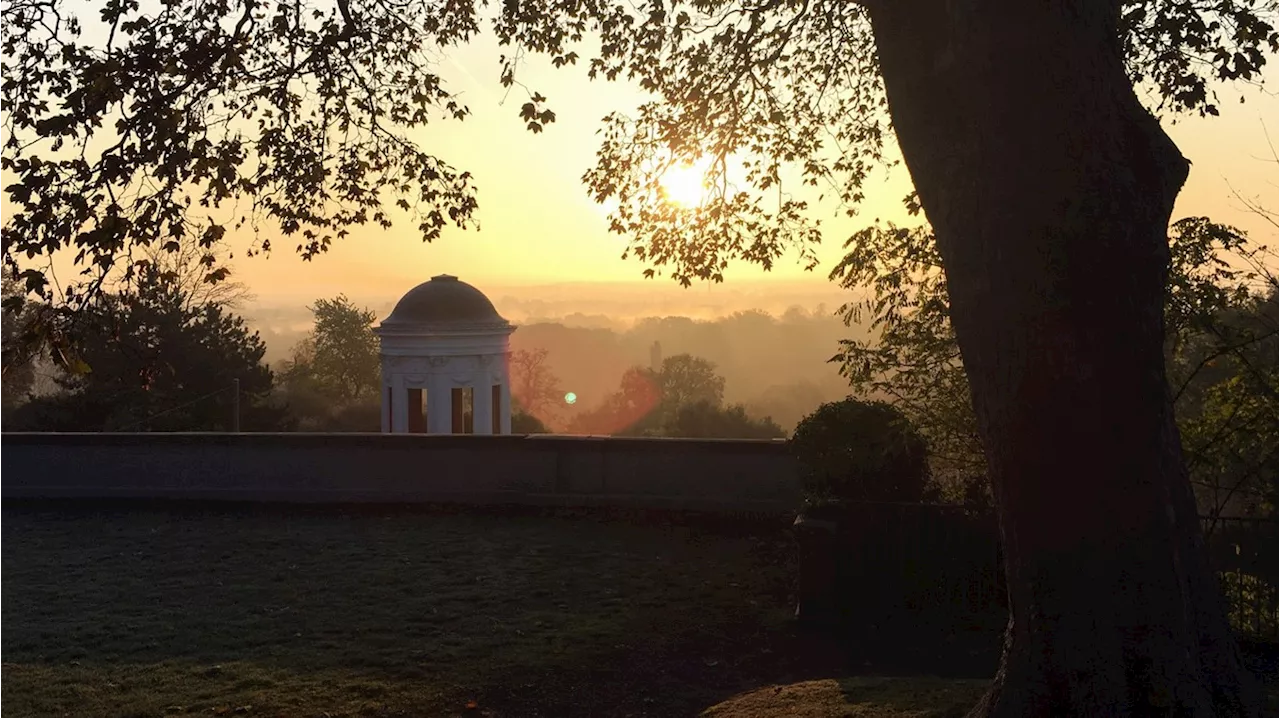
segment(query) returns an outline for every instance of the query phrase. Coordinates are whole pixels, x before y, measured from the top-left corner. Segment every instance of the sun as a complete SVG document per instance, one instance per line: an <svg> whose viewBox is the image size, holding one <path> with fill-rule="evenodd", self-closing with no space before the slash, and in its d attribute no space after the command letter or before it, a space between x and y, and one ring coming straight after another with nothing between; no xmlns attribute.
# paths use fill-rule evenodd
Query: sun
<svg viewBox="0 0 1280 718"><path fill-rule="evenodd" d="M705 176L705 167L702 162L688 165L674 165L666 170L662 175L659 182L662 191L667 201L682 207L695 207L702 204L706 195Z"/></svg>

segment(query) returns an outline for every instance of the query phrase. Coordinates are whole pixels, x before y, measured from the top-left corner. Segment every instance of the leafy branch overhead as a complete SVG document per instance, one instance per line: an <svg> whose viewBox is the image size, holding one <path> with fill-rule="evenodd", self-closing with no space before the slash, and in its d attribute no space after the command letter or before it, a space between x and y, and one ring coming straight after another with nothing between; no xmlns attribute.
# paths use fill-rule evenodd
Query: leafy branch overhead
<svg viewBox="0 0 1280 718"><path fill-rule="evenodd" d="M424 240L435 239L446 225L470 226L476 204L470 175L424 150L413 139L414 131L434 121L463 118L469 113L432 69L440 47L466 41L479 30L473 8L420 2L347 4L176 1L143 8L136 0L111 0L95 5L40 0L5 4L5 149L6 194L16 207L4 225L4 261L9 265L70 249L86 272L87 287L66 289L70 303L121 272L128 277L138 249L157 245L171 252L188 243L210 248L232 229L270 229L297 241L296 250L309 259L362 224L391 225L388 201L410 211ZM51 276L28 266L22 274L30 291L49 299ZM256 248L270 250L270 239L261 239Z"/></svg>
<svg viewBox="0 0 1280 718"><path fill-rule="evenodd" d="M270 250L272 236L286 236L309 259L361 225L391 226L396 208L408 212L425 242L437 238L446 226L473 227L477 202L471 175L422 143L433 123L467 118L469 111L439 70L442 56L490 26L503 47L499 84L516 86L525 57L544 54L556 68L582 65L590 78L631 81L654 97L631 115L606 117L596 165L583 176L593 198L617 202L609 227L631 239L627 252L680 282L719 281L729 260L743 259L769 268L790 250L811 268L822 229L792 185L817 187L852 213L892 137L875 45L865 7L835 0L665 3L640 8L619 0L507 0L498 7L467 1L389 0L169 1L144 7L138 0L17 0L4 6L5 193L13 205L3 229L4 259L33 293L72 306L116 277L129 276L141 247L211 246L233 231L253 231L256 250ZM1132 79L1153 90L1154 104L1169 111L1215 113L1214 79L1255 80L1278 39L1269 23L1273 2L1228 0L1209 9L1177 0L1127 5L1122 26ZM707 159L707 201L693 208L661 201L656 181L669 166ZM39 262L59 251L71 251L85 273L81 286L59 286ZM539 132L557 117L544 97L532 91L517 115L530 131Z"/></svg>
<svg viewBox="0 0 1280 718"><path fill-rule="evenodd" d="M535 133L541 132L544 125L549 124L555 121L555 113L548 109L539 109L540 105L545 102L546 98L539 94L535 93L530 100L522 106L520 113L521 118L527 122L527 129Z"/></svg>

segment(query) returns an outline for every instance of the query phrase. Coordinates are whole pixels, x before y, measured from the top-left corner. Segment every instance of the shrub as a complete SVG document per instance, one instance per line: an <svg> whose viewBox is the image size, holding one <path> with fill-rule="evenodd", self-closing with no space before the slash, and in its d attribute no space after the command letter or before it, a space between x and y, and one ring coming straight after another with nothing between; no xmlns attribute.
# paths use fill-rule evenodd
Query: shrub
<svg viewBox="0 0 1280 718"><path fill-rule="evenodd" d="M707 400L681 406L665 427L664 435L673 437L762 439L783 438L786 433L770 418L756 419L747 415L743 405L717 406Z"/></svg>
<svg viewBox="0 0 1280 718"><path fill-rule="evenodd" d="M802 481L807 500L811 505L834 504L863 501L918 502L924 499L930 476L926 443L918 431L896 407L880 402L866 402L850 398L837 402L825 403L799 423L789 444L799 461Z"/></svg>
<svg viewBox="0 0 1280 718"><path fill-rule="evenodd" d="M513 411L511 418L511 433L516 435L525 434L546 434L551 433L548 427L537 417L522 410L517 409Z"/></svg>

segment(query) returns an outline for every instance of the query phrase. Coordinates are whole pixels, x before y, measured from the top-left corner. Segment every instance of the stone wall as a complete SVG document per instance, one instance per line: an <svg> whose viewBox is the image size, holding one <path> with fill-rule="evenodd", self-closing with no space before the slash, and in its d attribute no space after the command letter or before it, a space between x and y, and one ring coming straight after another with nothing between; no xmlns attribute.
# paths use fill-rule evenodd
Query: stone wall
<svg viewBox="0 0 1280 718"><path fill-rule="evenodd" d="M351 434L93 434L5 433L0 444L0 475L4 499L95 498L193 499L234 501L436 503L441 502L534 505L593 506L711 511L787 512L800 506L796 467L783 441L658 439L575 436L480 436Z"/></svg>

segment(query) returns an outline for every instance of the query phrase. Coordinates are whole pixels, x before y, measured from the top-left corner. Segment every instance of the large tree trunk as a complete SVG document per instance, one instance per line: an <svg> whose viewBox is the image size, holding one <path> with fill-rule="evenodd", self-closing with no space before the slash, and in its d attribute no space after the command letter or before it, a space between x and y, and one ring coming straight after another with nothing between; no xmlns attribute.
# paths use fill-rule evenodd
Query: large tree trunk
<svg viewBox="0 0 1280 718"><path fill-rule="evenodd" d="M1162 312L1168 256L1167 229L1175 197L1187 175L1188 163L1139 101L1126 74L1116 28L1118 8L1101 2L1054 3L1037 0L876 0L870 6L892 117L908 168L936 234L947 274L954 326L970 382L1001 518L1011 612L1001 669L975 715L1005 716L1246 715L1253 703L1214 577L1208 567L1190 484L1185 471L1164 370Z"/></svg>

